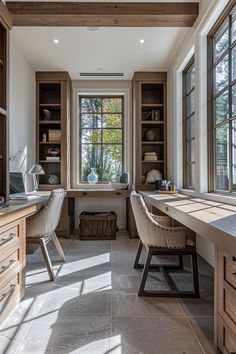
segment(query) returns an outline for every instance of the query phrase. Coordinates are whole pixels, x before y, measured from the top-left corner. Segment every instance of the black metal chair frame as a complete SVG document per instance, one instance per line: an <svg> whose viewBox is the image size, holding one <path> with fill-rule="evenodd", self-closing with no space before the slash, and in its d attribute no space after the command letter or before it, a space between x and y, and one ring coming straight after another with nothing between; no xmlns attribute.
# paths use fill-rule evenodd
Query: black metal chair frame
<svg viewBox="0 0 236 354"><path fill-rule="evenodd" d="M140 239L135 259L134 266L135 269L143 269L142 277L138 293L139 296L166 297L199 298L199 288L198 269L196 247L194 246L188 246L183 249L157 248L159 247L144 246L147 248L147 254L145 264L140 264L139 262L143 246L142 242ZM192 262L192 275L193 291L180 291L170 275L169 272L174 271L184 271L183 260L183 255L190 255ZM148 273L152 271L157 271L161 272L167 283L170 289L169 291L158 291L160 290L153 291L145 290L145 286L148 274ZM179 260L179 264L175 265L167 264L151 264L152 256L158 256L169 255L173 255L178 256Z"/></svg>

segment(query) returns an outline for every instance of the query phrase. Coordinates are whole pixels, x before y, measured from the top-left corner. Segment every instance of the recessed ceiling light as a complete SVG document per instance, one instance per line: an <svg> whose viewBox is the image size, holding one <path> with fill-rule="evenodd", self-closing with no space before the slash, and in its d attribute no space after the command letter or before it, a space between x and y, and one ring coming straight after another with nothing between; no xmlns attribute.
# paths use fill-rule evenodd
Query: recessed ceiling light
<svg viewBox="0 0 236 354"><path fill-rule="evenodd" d="M54 41L54 44L59 44L59 40L58 39L54 39L53 43Z"/></svg>
<svg viewBox="0 0 236 354"><path fill-rule="evenodd" d="M140 44L143 44L145 42L144 39L140 39Z"/></svg>

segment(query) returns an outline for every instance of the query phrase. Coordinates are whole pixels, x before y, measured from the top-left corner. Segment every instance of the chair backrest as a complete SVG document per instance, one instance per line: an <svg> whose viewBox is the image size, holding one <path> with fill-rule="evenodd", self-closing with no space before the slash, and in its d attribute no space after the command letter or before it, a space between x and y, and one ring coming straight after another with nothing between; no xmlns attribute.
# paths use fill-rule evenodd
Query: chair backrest
<svg viewBox="0 0 236 354"><path fill-rule="evenodd" d="M39 212L35 214L31 217L27 219L27 236L30 237L49 234L55 230L59 222L62 207L65 195L66 195L64 189L58 189L52 191L47 203Z"/></svg>
<svg viewBox="0 0 236 354"><path fill-rule="evenodd" d="M168 247L167 242L165 235L165 232L160 232L163 230L163 226L160 225L152 219L143 199L141 195L136 193L137 192L132 192L130 198L133 211L134 215L139 236L142 241L142 243L150 246L161 247Z"/></svg>

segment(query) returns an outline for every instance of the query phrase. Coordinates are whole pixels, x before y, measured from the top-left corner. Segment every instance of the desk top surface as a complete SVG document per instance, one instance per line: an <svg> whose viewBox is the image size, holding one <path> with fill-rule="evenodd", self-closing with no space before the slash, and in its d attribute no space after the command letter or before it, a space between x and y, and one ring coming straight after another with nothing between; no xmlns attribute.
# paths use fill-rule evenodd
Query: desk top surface
<svg viewBox="0 0 236 354"><path fill-rule="evenodd" d="M228 247L233 247L236 254L236 206L200 198L187 196L183 194L167 195L159 194L155 192L147 192L140 192L148 203L156 207L165 213L171 216L191 229L202 236L208 239L219 246L223 246L226 242Z"/></svg>
<svg viewBox="0 0 236 354"><path fill-rule="evenodd" d="M0 226L4 225L7 222L11 222L12 218L19 218L24 217L38 210L40 206L46 202L50 194L50 192L40 192L41 196L36 199L30 200L10 200L7 204L7 206L0 208Z"/></svg>

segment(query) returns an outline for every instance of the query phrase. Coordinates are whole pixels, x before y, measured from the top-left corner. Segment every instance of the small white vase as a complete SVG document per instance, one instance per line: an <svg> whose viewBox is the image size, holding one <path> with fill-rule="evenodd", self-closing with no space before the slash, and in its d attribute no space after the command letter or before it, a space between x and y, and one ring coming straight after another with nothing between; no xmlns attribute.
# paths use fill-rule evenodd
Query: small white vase
<svg viewBox="0 0 236 354"><path fill-rule="evenodd" d="M93 184L97 183L98 181L99 176L98 175L95 170L97 170L93 167L91 168L91 172L87 177L88 183Z"/></svg>

